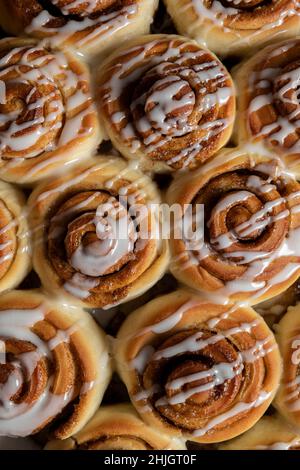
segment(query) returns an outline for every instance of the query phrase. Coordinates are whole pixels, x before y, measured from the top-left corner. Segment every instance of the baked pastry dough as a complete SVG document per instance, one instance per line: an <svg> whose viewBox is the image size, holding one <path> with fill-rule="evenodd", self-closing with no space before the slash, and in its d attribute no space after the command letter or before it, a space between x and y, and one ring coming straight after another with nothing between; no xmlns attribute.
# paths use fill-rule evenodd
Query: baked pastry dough
<svg viewBox="0 0 300 470"><path fill-rule="evenodd" d="M0 292L16 287L23 280L30 270L31 266L31 238L28 225L27 218L28 213L26 208L24 194L6 182L0 181Z"/></svg>
<svg viewBox="0 0 300 470"><path fill-rule="evenodd" d="M62 170L66 164L69 168L87 157L96 150L102 138L99 128L98 120L90 90L88 69L68 51L64 53L52 50L34 40L13 38L0 40L0 178L10 181L25 184L32 183Z"/></svg>
<svg viewBox="0 0 300 470"><path fill-rule="evenodd" d="M300 250L299 246L300 224L299 204L300 200L300 185L278 161L261 155L251 153L242 148L223 150L211 161L192 174L180 175L174 180L169 189L168 201L170 205L181 204L183 224L191 228L196 224L196 228L182 235L174 233L171 240L172 258L171 269L176 278L194 289L212 294L213 301L224 303L229 300L247 302L253 305L281 293L297 280L300 273ZM191 203L193 210L191 215L186 211ZM205 212L201 219L201 208Z"/></svg>
<svg viewBox="0 0 300 470"><path fill-rule="evenodd" d="M56 438L64 439L79 431L88 421L98 408L111 375L111 367L105 335L89 315L81 309L50 300L37 290L27 291L19 291L3 294L0 299L0 335L1 339L0 388L0 435L21 436L25 437L39 431L50 423L50 430Z"/></svg>
<svg viewBox="0 0 300 470"><path fill-rule="evenodd" d="M267 44L279 39L291 38L300 33L300 8L297 0L273 0L269 2L262 0L165 0L168 10L176 25L178 31L197 40L200 44L205 45L217 54L221 56L235 55L239 56L247 54Z"/></svg>
<svg viewBox="0 0 300 470"><path fill-rule="evenodd" d="M298 96L299 84L300 38L295 38L288 41L273 44L265 48L237 67L234 74L238 97L238 114L235 129L235 140L253 151L274 157L281 158L290 171L300 178L300 149L299 100Z"/></svg>
<svg viewBox="0 0 300 470"><path fill-rule="evenodd" d="M72 303L79 303L87 307L108 307L131 299L140 295L157 282L164 275L169 263L168 239L161 240L159 236L161 220L156 208L160 200L155 184L132 165L119 158L99 156L86 165L75 170L68 175L40 185L31 195L29 205L31 215L30 223L34 236L33 264L40 277L44 287L55 295L63 295Z"/></svg>
<svg viewBox="0 0 300 470"><path fill-rule="evenodd" d="M244 434L226 443L219 445L220 450L300 450L300 436L286 421L276 414L271 416L265 416L258 421L257 424Z"/></svg>
<svg viewBox="0 0 300 470"><path fill-rule="evenodd" d="M22 35L26 34L41 39L46 39L48 43L55 47L72 48L90 57L97 54L104 55L124 41L134 36L148 33L159 0L87 0L83 1L73 0L50 0L46 2L41 2L37 0L0 0L0 7L1 11L0 24L6 32L15 35Z"/></svg>
<svg viewBox="0 0 300 470"><path fill-rule="evenodd" d="M300 325L299 321L300 309L300 304L289 308L287 313L276 327L276 337L280 350L283 361L283 373L280 386L274 402L274 405L283 417L297 429L300 429L300 408L299 369L300 357L299 353L300 337Z"/></svg>
<svg viewBox="0 0 300 470"><path fill-rule="evenodd" d="M183 436L187 439L205 443L218 442L232 438L246 431L261 417L271 402L278 387L281 371L281 361L275 338L264 321L252 308L233 305L222 306L197 296L189 291L179 290L171 294L157 298L134 312L124 322L118 334L115 344L115 356L118 372L126 385L132 402L144 420L150 425L173 436Z"/></svg>
<svg viewBox="0 0 300 470"><path fill-rule="evenodd" d="M132 40L112 54L101 66L98 72L98 97L100 114L108 135L117 149L127 158L139 160L143 168L158 171L172 171L182 169L194 169L209 158L229 140L231 134L235 112L235 93L230 75L215 55L195 42L186 38L174 35L149 35Z"/></svg>
<svg viewBox="0 0 300 470"><path fill-rule="evenodd" d="M50 441L44 449L49 450L128 450L133 451L140 450L161 450L165 449L176 450L185 450L184 442L179 439L172 439L162 434L157 430L149 426L142 421L131 404L122 404L107 406L102 406L96 413L90 422L78 433L66 440L62 441Z"/></svg>

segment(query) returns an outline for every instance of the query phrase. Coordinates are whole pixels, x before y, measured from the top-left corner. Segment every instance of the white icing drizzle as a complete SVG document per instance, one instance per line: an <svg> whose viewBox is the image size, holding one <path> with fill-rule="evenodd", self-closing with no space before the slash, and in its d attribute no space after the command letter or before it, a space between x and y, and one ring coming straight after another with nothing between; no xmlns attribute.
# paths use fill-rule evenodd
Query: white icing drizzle
<svg viewBox="0 0 300 470"><path fill-rule="evenodd" d="M280 149L284 156L300 153L300 143L298 138L299 128L299 108L298 91L300 84L300 68L297 67L292 70L284 72L280 67L276 66L257 71L253 71L249 75L247 87L250 97L255 92L260 93L251 99L247 112L247 122L248 132L251 138L263 142L272 149ZM273 110L274 122L264 126L255 134L251 127L251 119L253 113L260 113L265 106L272 106ZM269 54L271 58L283 53L287 52L297 46L297 42L291 40L288 44L275 47ZM287 112L284 116L276 112L277 102L280 107ZM292 138L294 142L293 145L287 145L288 138ZM292 167L298 164L297 158L294 162L288 162ZM283 68L287 65L283 63ZM276 85L276 91L273 90ZM300 14L300 9L297 14Z"/></svg>
<svg viewBox="0 0 300 470"><path fill-rule="evenodd" d="M281 9L274 20L272 14L270 19L266 18L264 23L257 28L238 29L235 19L238 15L242 15L246 12L239 7L240 0L235 0L232 2L234 6L224 6L220 0L214 0L207 5L203 0L190 0L183 5L178 7L178 15L185 14L186 11L192 9L197 18L188 26L187 31L188 35L194 37L200 43L205 45L210 32L216 29L228 34L229 39L231 36L231 46L250 46L252 41L257 42L264 39L264 35L268 32L272 32L273 38L285 31L283 27L289 19L300 15L300 7L299 2L295 0L288 8ZM227 53L226 44L224 44L224 52ZM253 11L257 11L256 6ZM230 24L234 25L231 28Z"/></svg>
<svg viewBox="0 0 300 470"><path fill-rule="evenodd" d="M155 219L155 225L152 238L157 238L158 218L152 198L147 193L148 178L144 175L135 178L133 182L129 182L131 172L137 170L137 163L133 162L125 166L123 170L103 182L102 190L108 192L116 186L121 178L129 179L127 183L119 187L117 197L111 196L105 204L98 205L95 214L94 223L98 240L88 244L80 244L71 257L70 264L76 271L72 277L64 285L64 289L72 295L80 299L86 299L91 295L91 291L101 284L101 276L106 274L108 270L115 266L127 256L143 249L149 238L148 234L149 228L148 223L142 223L151 212L153 216L151 224ZM58 194L69 190L94 173L115 163L113 159L108 160L88 168L73 178L50 190L42 192L37 198L37 204L49 197L54 197ZM68 210L52 217L51 221L54 225L49 232L49 238L59 237L64 231L68 217L74 215L89 204L100 194L99 189ZM144 210L139 213L140 202ZM82 222L81 229L85 228L86 223ZM84 213L78 217L84 217Z"/></svg>
<svg viewBox="0 0 300 470"><path fill-rule="evenodd" d="M272 394L269 392L262 391L259 395L254 401L250 402L240 402L234 405L232 408L218 416L210 420L205 426L200 429L193 431L193 436L198 437L202 436L206 434L210 431L216 426L225 422L228 420L237 416L241 413L243 413L253 409L253 408L257 408L264 404L264 402L270 398Z"/></svg>
<svg viewBox="0 0 300 470"><path fill-rule="evenodd" d="M71 10L80 4L75 5L75 2L64 7L60 7L62 14L64 15L65 23L58 27L50 27L51 22L54 18L48 11L44 10L33 19L30 25L26 28L26 32L31 35L42 32L48 38L51 45L56 46L69 42L73 42L78 49L89 45L100 38L103 42L119 31L127 28L136 18L140 11L140 6L138 1L133 4L121 6L110 12L102 12L94 18L88 16L94 11L96 4L93 2L80 2L84 6L84 10L79 21L69 17Z"/></svg>
<svg viewBox="0 0 300 470"><path fill-rule="evenodd" d="M250 364L266 356L277 348L274 338L270 335L263 339L255 341L254 345L248 349L240 350L237 355L237 359L232 362L222 362L215 364L209 369L194 373L174 379L166 383L166 389L175 391L182 389L169 397L163 396L155 401L155 407L162 407L170 405L176 405L184 403L193 395L210 390L217 386L225 384L227 380L231 380L242 372L246 364ZM155 351L154 347L150 344L144 346L130 363L130 368L142 375L149 361L160 361L167 358L172 358L178 355L195 351L201 351L210 345L226 339L231 336L245 332L251 333L253 329L257 327L262 320L256 319L248 323L240 323L235 327L223 331L218 330L216 334L203 339L204 333L200 331L167 348ZM166 318L157 323L141 329L137 336L146 335L150 332L157 334L163 334L177 326L183 316L196 306L205 309L206 300L190 299ZM243 412L259 406L271 396L271 392L261 391L257 399L248 403L240 402L234 405L231 409L208 422L204 427L193 432L194 437L204 435L217 425ZM151 412L152 406L148 400L157 393L161 392L161 387L155 383L150 389L142 389L132 397L141 412ZM221 314L208 320L206 325L210 328L214 328L236 310L240 306L234 305ZM209 379L206 383L185 388L185 385L196 383L204 379Z"/></svg>
<svg viewBox="0 0 300 470"><path fill-rule="evenodd" d="M11 364L15 367L4 384L0 384L0 435L21 436L28 436L44 423L61 412L66 405L72 400L74 393L72 386L63 394L53 394L51 390L53 383L53 377L49 378L46 388L39 397L34 400L32 404L24 402L17 404L10 399L18 392L24 381L30 381L33 374L40 360L43 358L53 359L52 355L52 351L62 343L69 342L72 334L78 330L78 325L76 323L66 330L57 330L56 336L46 343L35 333L31 329L36 323L45 319L47 314L45 307L43 304L32 309L12 309L0 311L0 335L3 340L11 338L15 338L19 341L24 341L29 342L37 348L32 351L19 354ZM90 384L83 384L84 393L91 389L92 385Z"/></svg>
<svg viewBox="0 0 300 470"><path fill-rule="evenodd" d="M75 269L83 274L96 277L104 275L108 269L119 262L125 256L134 250L134 245L137 239L137 235L134 225L125 209L119 203L117 207L112 203L108 203L97 206L97 209L94 223L96 227L96 233L99 240L90 244L85 246L81 245L77 248L72 257L71 264Z"/></svg>
<svg viewBox="0 0 300 470"><path fill-rule="evenodd" d="M195 394L210 390L219 385L223 384L228 380L232 379L237 375L241 373L244 367L240 360L238 360L231 363L221 363L217 364L207 371L196 373L189 376L182 377L166 384L166 389L174 389L181 388L182 386L195 381L207 378L212 379L208 383L190 388L186 391L177 393L169 398L165 396L159 399L155 404L157 407L161 406L174 405L187 402L185 401Z"/></svg>
<svg viewBox="0 0 300 470"><path fill-rule="evenodd" d="M170 330L176 326L182 319L184 314L191 309L199 304L199 301L190 300L185 303L177 310L172 314L168 316L159 322L144 328L137 335L140 336L146 334L150 332L156 334L161 334Z"/></svg>
<svg viewBox="0 0 300 470"><path fill-rule="evenodd" d="M215 238L210 239L210 244L206 240L197 250L189 248L189 244L185 239L185 251L177 256L173 261L175 269L188 269L194 265L198 265L201 260L217 253L223 260L247 267L245 271L239 278L224 283L224 286L215 291L217 296L225 297L244 292L249 292L249 302L266 294L271 289L300 271L300 262L296 260L283 265L282 270L267 281L257 281L258 276L265 272L274 260L290 256L300 257L299 246L300 227L290 228L288 233L276 250L269 252L256 251L238 248L224 254L223 250L233 246L241 238L249 236L259 230L264 230L282 219L289 218L300 210L300 202L295 201L299 196L299 190L287 196L280 196L266 203L245 222L223 234ZM283 169L276 160L257 165L254 159L252 166L254 171L262 172L267 176L267 180L257 175L249 175L247 186L253 193L247 190L231 193L221 198L212 211L211 218L207 225L210 227L213 219L229 208L243 203L258 194L265 194L277 190L274 181L279 177L281 182L294 182L295 178ZM207 166L208 171L219 165L218 156L214 162L206 164L203 169L203 175ZM236 158L234 151L230 158ZM277 215L273 213L277 207Z"/></svg>
<svg viewBox="0 0 300 470"><path fill-rule="evenodd" d="M153 346L149 345L146 345L145 347L140 350L138 354L131 362L130 367L135 370L139 373L141 374L143 372L148 361L152 356L155 350Z"/></svg>
<svg viewBox="0 0 300 470"><path fill-rule="evenodd" d="M181 150L175 155L168 157L166 163L171 166L178 162L182 163L183 168L189 167L210 139L217 136L232 124L232 118L216 118L205 123L189 124L189 118L197 101L199 105L202 115L225 106L234 94L234 90L227 86L228 76L226 71L220 62L212 57L210 62L204 62L207 52L201 49L193 52L185 51L186 42L182 42L176 45L176 40L170 40L166 50L159 54L148 54L152 49L167 41L157 39L140 46L132 47L120 54L120 62L115 66L111 66L112 72L108 81L100 87L103 92L102 107L118 102L129 84L138 83L140 78L144 76L154 76L156 80L149 93L145 93L134 100L130 105L133 121L128 116L128 111L119 107L112 115L112 122L117 128L121 140L134 154L142 148L149 155L159 150L163 151L164 146L174 138L179 138L189 133L193 134L191 145ZM164 76L170 68L175 66L180 67L176 74ZM138 118L133 117L141 106L144 110L143 115ZM199 62L191 64L189 59L198 59ZM123 55L128 55L128 59L122 63ZM208 87L213 87L216 91L208 92Z"/></svg>
<svg viewBox="0 0 300 470"><path fill-rule="evenodd" d="M285 398L286 406L290 412L294 412L295 413L299 412L300 408L300 375L297 374L297 368L300 362L300 354L299 350L300 346L300 336L298 335L291 338L289 342L290 351L291 355L290 357L291 363L295 366L296 374L294 379L284 384L284 389L285 387L286 394Z"/></svg>
<svg viewBox="0 0 300 470"><path fill-rule="evenodd" d="M52 0L52 3L59 7L63 14L66 15L74 13L81 15L81 14L88 15L92 14L96 9L97 4L97 0L73 0L66 5L65 6L61 6L61 0ZM78 11L77 9L79 9L79 13ZM83 11L80 10L82 9Z"/></svg>
<svg viewBox="0 0 300 470"><path fill-rule="evenodd" d="M36 164L30 170L30 176L41 170L48 165L59 160L58 152L79 138L86 138L95 130L85 123L87 118L94 114L95 110L89 93L88 78L85 74L77 75L69 66L67 57L61 52L52 53L38 45L34 46L16 47L6 53L0 60L0 104L6 102L6 96L9 89L18 85L22 94L25 86L25 96L20 97L24 105L23 109L5 113L0 111L0 155L9 155L9 160L5 159L5 164L14 167L22 164L25 158L37 158ZM51 139L46 146L41 146L44 138L48 138L49 135Z"/></svg>

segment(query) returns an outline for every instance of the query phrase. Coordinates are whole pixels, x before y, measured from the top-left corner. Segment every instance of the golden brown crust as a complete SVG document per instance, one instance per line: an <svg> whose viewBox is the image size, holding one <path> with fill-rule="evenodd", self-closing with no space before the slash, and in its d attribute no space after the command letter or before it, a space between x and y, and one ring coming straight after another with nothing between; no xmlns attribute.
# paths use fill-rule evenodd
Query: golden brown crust
<svg viewBox="0 0 300 470"><path fill-rule="evenodd" d="M1 95L0 112L2 116L0 128L1 133L0 150L0 174L3 179L24 184L31 183L61 171L66 164L73 166L96 149L102 138L99 128L97 115L91 95L88 69L70 53L56 52L40 44L34 40L13 38L0 40L0 69Z"/></svg>
<svg viewBox="0 0 300 470"><path fill-rule="evenodd" d="M296 38L291 40L270 45L237 67L234 73L238 94L238 114L235 132L235 139L241 144L247 145L261 153L272 155L276 154L281 158L288 168L292 172L298 177L300 173L299 166L300 147L298 113L299 115L298 86L300 51L300 39Z"/></svg>
<svg viewBox="0 0 300 470"><path fill-rule="evenodd" d="M167 240L158 240L156 232L161 220L154 213L150 205L159 203L159 197L155 186L148 177L129 166L121 159L99 156L84 167L80 168L69 175L40 186L35 190L30 199L31 226L34 233L34 266L41 278L43 285L56 295L62 293L68 297L69 301L95 307L104 307L136 297L154 284L164 273L168 265L169 257ZM108 230L119 230L119 233L113 234L112 245L108 245L108 239L101 233L102 221ZM142 204L146 212L141 215L139 224L134 220ZM90 251L94 247L101 252L89 255ZM127 197L128 207L124 204ZM127 225L123 230L123 222Z"/></svg>
<svg viewBox="0 0 300 470"><path fill-rule="evenodd" d="M144 168L159 171L172 171L185 168L194 169L209 158L228 141L231 133L235 111L235 102L233 84L230 76L225 68L211 52L198 46L195 42L179 36L171 35L149 35L131 41L111 55L99 70L98 85L99 108L107 133L118 150L128 159L139 159Z"/></svg>
<svg viewBox="0 0 300 470"><path fill-rule="evenodd" d="M300 305L298 305L289 308L287 313L278 324L276 328L276 337L284 364L282 380L278 392L274 401L274 405L283 417L297 429L300 429L300 419L299 364L299 348L300 328L299 319Z"/></svg>
<svg viewBox="0 0 300 470"><path fill-rule="evenodd" d="M10 34L22 36L26 35L40 39L44 39L55 47L77 49L89 58L99 54L104 56L121 42L132 37L148 33L156 9L158 4L158 0L87 0L79 3L72 0L53 0L42 2L35 0L19 0L11 2L10 0L0 0L1 15L0 24L5 32Z"/></svg>
<svg viewBox="0 0 300 470"><path fill-rule="evenodd" d="M263 320L250 307L224 306L214 304L187 291L180 290L150 302L130 315L121 328L116 341L115 350L118 371L126 385L132 402L145 421L170 435L183 436L187 439L205 443L219 442L234 437L251 427L262 415L270 403L277 388L281 372L280 357L274 337Z"/></svg>
<svg viewBox="0 0 300 470"><path fill-rule="evenodd" d="M274 415L262 417L251 429L242 435L232 440L227 443L221 444L217 447L221 450L300 450L300 435L281 417L277 414Z"/></svg>
<svg viewBox="0 0 300 470"><path fill-rule="evenodd" d="M221 56L243 56L252 52L269 43L273 43L273 38L282 39L293 37L300 33L300 10L297 0L274 0L267 2L260 0L245 1L225 0L166 0L168 11L174 21L178 31L183 34L197 40L200 44L204 44L210 49Z"/></svg>
<svg viewBox="0 0 300 470"><path fill-rule="evenodd" d="M0 292L16 287L28 273L31 267L31 246L29 230L27 220L27 213L25 203L25 198L21 192L7 183L0 181Z"/></svg>
<svg viewBox="0 0 300 470"><path fill-rule="evenodd" d="M73 436L68 442L67 447L60 441L50 441L46 446L46 450L63 450L61 445L67 450L140 450L185 449L184 442L179 440L171 439L143 422L130 404L117 404L119 405L102 406L87 425L78 433Z"/></svg>
<svg viewBox="0 0 300 470"><path fill-rule="evenodd" d="M0 333L5 345L6 361L0 365L1 397L11 403L12 416L9 412L1 421L0 426L2 435L26 436L35 433L51 422L51 431L56 438L65 439L81 429L92 416L99 405L111 375L109 355L105 338L103 333L90 316L79 308L71 308L51 300L37 290L35 291L15 291L2 295L0 302L0 316L1 320ZM54 421L60 415L59 423ZM18 414L14 414L18 406ZM66 409L68 413L64 416Z"/></svg>
<svg viewBox="0 0 300 470"><path fill-rule="evenodd" d="M191 175L181 176L174 180L169 190L168 204L179 203L183 209L188 204L192 204L195 211L204 206L204 242L199 238L199 246L185 236L171 239L172 258L171 271L182 282L198 290L212 292L223 301L229 298L235 301L247 300L252 305L278 294L295 282L299 275L300 261L297 239L300 221L297 211L299 203L299 183L282 168L278 162L267 157L250 153L242 149L224 149L213 160Z"/></svg>

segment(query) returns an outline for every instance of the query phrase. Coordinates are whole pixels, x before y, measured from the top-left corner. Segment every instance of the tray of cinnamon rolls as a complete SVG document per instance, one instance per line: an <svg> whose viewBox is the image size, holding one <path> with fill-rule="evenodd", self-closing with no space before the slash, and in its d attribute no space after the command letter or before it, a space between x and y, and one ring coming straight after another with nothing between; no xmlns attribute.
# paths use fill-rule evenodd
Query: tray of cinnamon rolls
<svg viewBox="0 0 300 470"><path fill-rule="evenodd" d="M91 450L300 450L300 2L291 0L0 0L0 449Z"/></svg>

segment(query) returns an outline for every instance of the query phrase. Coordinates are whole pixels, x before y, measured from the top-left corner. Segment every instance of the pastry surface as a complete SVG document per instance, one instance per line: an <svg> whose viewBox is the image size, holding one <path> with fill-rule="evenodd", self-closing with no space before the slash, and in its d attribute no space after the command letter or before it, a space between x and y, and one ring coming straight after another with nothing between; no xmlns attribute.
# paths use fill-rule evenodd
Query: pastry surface
<svg viewBox="0 0 300 470"><path fill-rule="evenodd" d="M22 449L118 451L296 450L300 448L299 330L300 220L300 107L300 12L297 0L0 0L0 448Z"/></svg>

